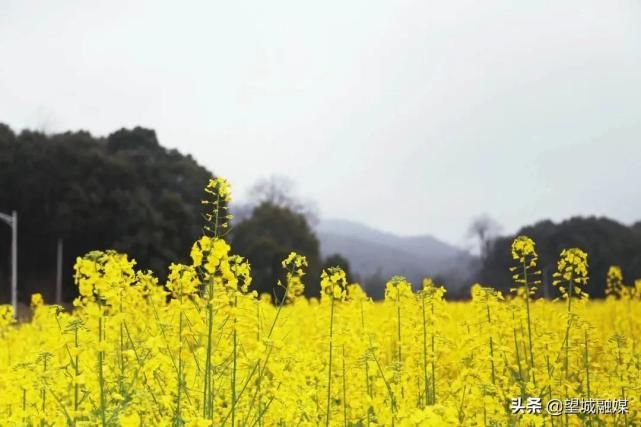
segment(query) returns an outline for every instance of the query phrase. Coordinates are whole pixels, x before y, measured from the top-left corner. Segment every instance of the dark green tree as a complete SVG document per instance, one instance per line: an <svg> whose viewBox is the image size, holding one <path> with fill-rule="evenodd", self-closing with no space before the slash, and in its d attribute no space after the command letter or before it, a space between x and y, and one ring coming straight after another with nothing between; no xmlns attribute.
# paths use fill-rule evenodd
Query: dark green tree
<svg viewBox="0 0 641 427"><path fill-rule="evenodd" d="M153 130L138 128L131 130L122 129L104 138L97 138L86 132L68 132L54 135L25 131L15 135L6 125L0 125L0 211L18 210L19 214L19 298L26 302L32 292L41 292L48 301L53 300L56 263L56 242L60 237L64 242L64 296L68 300L74 296L75 288L72 284L72 268L76 257L94 249L113 249L125 252L137 260L139 268L152 269L162 277L171 261L188 261L189 247L202 234L202 191L212 174L189 157L160 146ZM0 229L0 298L6 300L9 241L9 230Z"/></svg>
<svg viewBox="0 0 641 427"><path fill-rule="evenodd" d="M268 202L264 202L253 209L251 216L234 226L231 232L231 244L234 252L247 258L251 265L253 281L251 287L261 293L268 293L281 299L283 292L276 285L279 280L284 283L284 272L281 263L292 250L307 257L309 266L306 275L303 280L305 284L305 295L318 297L320 293L319 277L320 268L319 242L303 214L294 212L286 207L278 206Z"/></svg>
<svg viewBox="0 0 641 427"><path fill-rule="evenodd" d="M384 276L382 272L380 266L373 274L364 278L362 285L368 296L375 300L380 300L384 299L384 296L386 283L389 278Z"/></svg>
<svg viewBox="0 0 641 427"><path fill-rule="evenodd" d="M577 247L588 253L589 275L590 279L586 291L594 298L604 297L605 279L609 265L620 265L628 286L637 278L641 278L641 233L637 225L630 227L606 218L588 217L575 217L559 223L546 220L523 228L514 236L496 239L480 272L480 281L505 291L512 287L511 275L508 269L511 264L511 255L510 248L512 241L516 235L524 234L534 239L539 256L539 266L542 272L542 285L539 292L544 296L551 297L559 296L552 285L552 275L556 269L559 255L562 249Z"/></svg>

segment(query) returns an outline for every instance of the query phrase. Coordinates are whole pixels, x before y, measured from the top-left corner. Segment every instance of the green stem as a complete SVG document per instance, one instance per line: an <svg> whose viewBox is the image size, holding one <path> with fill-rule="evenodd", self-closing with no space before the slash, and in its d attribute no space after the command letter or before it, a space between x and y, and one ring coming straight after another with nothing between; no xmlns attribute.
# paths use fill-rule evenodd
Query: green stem
<svg viewBox="0 0 641 427"><path fill-rule="evenodd" d="M495 386L496 382L495 368L494 359L494 349L492 333L491 327L492 323L491 319L489 303L486 303L487 315L488 323L490 328L489 341L490 350L491 366L492 382Z"/></svg>
<svg viewBox="0 0 641 427"><path fill-rule="evenodd" d="M573 287L573 281L571 276L569 283L568 303L567 308L567 316L568 316L566 328L565 345L565 355L564 366L566 380L568 376L569 360L569 336L571 324L571 306Z"/></svg>
<svg viewBox="0 0 641 427"><path fill-rule="evenodd" d="M205 372L203 396L203 418L208 418L213 421L213 409L210 403L210 396L213 392L211 383L212 379L212 365L211 361L212 357L212 343L213 325L214 321L213 316L214 315L213 308L213 279L210 279L208 294L207 296L208 300L208 311L207 315L208 321L207 349L205 365Z"/></svg>
<svg viewBox="0 0 641 427"><path fill-rule="evenodd" d="M423 365L424 387L424 400L426 404L430 402L428 400L429 396L429 387L427 367L427 329L426 322L425 299L425 295L421 295L422 309L422 321L423 343Z"/></svg>
<svg viewBox="0 0 641 427"><path fill-rule="evenodd" d="M523 375L521 361L520 355L517 338L517 332L516 328L513 328L513 333L515 350L515 354L517 362L517 364L519 372L519 378L521 387L523 390Z"/></svg>
<svg viewBox="0 0 641 427"><path fill-rule="evenodd" d="M622 384L623 384L623 373L622 373L620 368L622 363L621 348L621 341L617 339L617 372L619 372L619 378ZM625 388L623 385L621 388L621 398L625 400L626 399L626 395ZM627 412L623 412L624 418L624 425L628 427Z"/></svg>
<svg viewBox="0 0 641 427"><path fill-rule="evenodd" d="M584 355L585 363L587 392L587 396L588 400L591 398L590 381L589 357L588 350L588 337L587 330L585 330L584 335ZM591 418L591 414L588 414L588 425L592 425Z"/></svg>
<svg viewBox="0 0 641 427"><path fill-rule="evenodd" d="M78 329L77 326L74 330L74 339L75 351L76 353L74 359L75 360L74 365L74 372L75 376L74 381L74 410L73 425L76 426L76 418L79 405L79 386L77 381L79 374L79 348Z"/></svg>
<svg viewBox="0 0 641 427"><path fill-rule="evenodd" d="M119 382L119 392L122 396L125 394L123 380L125 377L125 371L124 348L124 339L123 322L121 319L120 326L119 360L120 368L120 375L118 380ZM121 293L120 304L120 314L123 315L122 295Z"/></svg>
<svg viewBox="0 0 641 427"><path fill-rule="evenodd" d="M370 379L368 358L365 359L365 367L366 387L367 393L371 400L372 392L370 383ZM361 314L361 318L362 336L366 335L365 319L364 312L364 304L362 299L360 302ZM369 426L371 422L372 408L369 404L367 412L367 425Z"/></svg>
<svg viewBox="0 0 641 427"><path fill-rule="evenodd" d="M435 323L434 310L434 305L431 301L431 309L432 321L433 325L431 337L431 346L432 358L431 363L432 385L432 391L431 389L432 396L431 403L434 405L436 402L436 386L435 363L435 359L436 355L435 350L435 334L434 327Z"/></svg>
<svg viewBox="0 0 641 427"><path fill-rule="evenodd" d="M380 375L386 387L390 401L390 405L392 413L392 425L394 425L396 417L397 408L396 401L393 390L392 390L391 386L385 377L382 367L379 361L374 352L370 350L379 372Z"/></svg>
<svg viewBox="0 0 641 427"><path fill-rule="evenodd" d="M523 269L524 281L526 292L526 309L527 313L528 335L529 344L530 362L530 371L532 375L532 380L535 386L536 385L535 370L535 363L533 350L532 327L531 323L530 302L530 290L527 275L527 267L525 261L523 263Z"/></svg>
<svg viewBox="0 0 641 427"><path fill-rule="evenodd" d="M234 315L233 324L233 364L231 382L231 402L232 406L231 411L231 423L232 427L236 426L235 425L236 407L236 386L237 364L237 348L238 344L237 331L237 320L236 315ZM238 306L237 305L237 296L234 297L234 307Z"/></svg>
<svg viewBox="0 0 641 427"><path fill-rule="evenodd" d="M98 327L99 343L100 347L98 355L99 361L99 378L100 400L100 407L102 427L106 427L106 407L104 385L104 353L102 349L103 335L103 315L102 310L98 319Z"/></svg>
<svg viewBox="0 0 641 427"><path fill-rule="evenodd" d="M45 421L46 417L46 388L43 383L43 387L41 391L41 403L42 413L41 426L44 426ZM44 356L43 361L43 373L46 373L47 369L47 356Z"/></svg>
<svg viewBox="0 0 641 427"><path fill-rule="evenodd" d="M343 343L342 350L342 370L343 388L342 393L343 391L343 407L344 423L344 427L348 427L347 408L347 400L346 395L347 397L346 386L346 378L345 355L345 347Z"/></svg>
<svg viewBox="0 0 641 427"><path fill-rule="evenodd" d="M330 322L329 345L329 355L328 378L327 406L326 413L326 426L328 427L330 423L331 409L331 394L332 372L332 364L333 342L334 311L334 299L331 295Z"/></svg>
<svg viewBox="0 0 641 427"><path fill-rule="evenodd" d="M178 333L179 341L178 356L177 379L177 395L176 406L173 425L176 426L180 425L182 421L181 416L181 406L183 382L183 361L182 357L183 337L182 338L183 330L183 321L182 302L183 304L182 291L181 293L179 303L180 304L179 311L179 328Z"/></svg>
<svg viewBox="0 0 641 427"><path fill-rule="evenodd" d="M400 368L402 359L401 336L401 313L400 294L400 290L397 288L397 331L397 360L400 372Z"/></svg>
<svg viewBox="0 0 641 427"><path fill-rule="evenodd" d="M26 390L27 389L23 388L23 393L22 406L23 414L26 414L27 399L26 394ZM23 415L23 420L22 418L23 424L27 425L26 424L26 420L24 416Z"/></svg>
<svg viewBox="0 0 641 427"><path fill-rule="evenodd" d="M546 366L547 370L548 378L550 385L552 382L552 371L550 363L550 359L548 354L546 354L545 358L546 362ZM548 400L552 400L552 393L551 386L548 390ZM555 424L553 416L550 420L552 427L554 427ZM549 352L549 348L546 344L546 353ZM543 391L541 394L543 395Z"/></svg>

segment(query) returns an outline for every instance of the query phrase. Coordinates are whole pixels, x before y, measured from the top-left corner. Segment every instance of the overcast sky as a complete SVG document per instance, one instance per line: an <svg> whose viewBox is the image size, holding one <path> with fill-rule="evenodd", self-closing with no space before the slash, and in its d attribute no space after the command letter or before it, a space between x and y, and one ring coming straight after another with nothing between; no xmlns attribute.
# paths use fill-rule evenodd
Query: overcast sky
<svg viewBox="0 0 641 427"><path fill-rule="evenodd" d="M494 217L507 232L542 218L563 219L576 214L606 215L627 223L641 219L641 1L633 0L416 2L398 1L243 1L163 2L156 0L65 1L0 0L0 120L17 130L27 127L55 131L86 129L99 136L136 124L156 129L161 143L193 155L201 164L231 180L239 199L256 179L277 173L294 179L302 196L317 201L322 217L350 219L403 235L427 233L462 246L471 217L484 212Z"/></svg>

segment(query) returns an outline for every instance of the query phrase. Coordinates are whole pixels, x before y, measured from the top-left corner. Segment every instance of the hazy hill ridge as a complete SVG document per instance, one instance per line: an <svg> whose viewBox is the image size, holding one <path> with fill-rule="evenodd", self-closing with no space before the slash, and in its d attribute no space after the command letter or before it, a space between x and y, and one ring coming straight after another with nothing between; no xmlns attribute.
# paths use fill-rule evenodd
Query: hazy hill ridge
<svg viewBox="0 0 641 427"><path fill-rule="evenodd" d="M359 223L346 220L321 220L316 229L320 243L322 256L339 253L349 260L351 268L362 280L379 272L385 279L397 274L405 276L416 286L420 285L422 278L426 276L446 275L451 276L454 270L459 270L457 275L464 275L472 258L467 252L428 235L405 237L378 230Z"/></svg>

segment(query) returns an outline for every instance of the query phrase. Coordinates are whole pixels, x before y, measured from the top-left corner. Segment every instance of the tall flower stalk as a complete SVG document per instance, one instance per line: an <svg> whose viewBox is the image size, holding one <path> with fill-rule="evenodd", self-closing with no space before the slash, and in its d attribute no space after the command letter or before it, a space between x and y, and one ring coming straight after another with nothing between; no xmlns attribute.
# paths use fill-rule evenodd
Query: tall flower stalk
<svg viewBox="0 0 641 427"><path fill-rule="evenodd" d="M435 360L436 350L435 305L441 301L445 292L445 288L436 286L431 278L425 278L422 283L422 289L417 293L417 297L420 302L421 315L422 345L423 392L425 405L434 405L436 402L436 371ZM428 341L428 329L430 337Z"/></svg>
<svg viewBox="0 0 641 427"><path fill-rule="evenodd" d="M193 264L198 270L205 287L204 296L205 296L207 332L206 340L205 371L203 382L202 411L202 416L213 422L214 410L214 394L215 390L212 359L214 350L213 343L213 336L215 315L214 304L215 276L224 246L221 239L229 230L229 222L233 216L228 212L231 199L231 188L228 181L222 178L211 178L205 188L206 198L201 202L206 209L204 215L205 221L204 236L192 246L191 255Z"/></svg>
<svg viewBox="0 0 641 427"><path fill-rule="evenodd" d="M512 244L511 251L513 260L516 261L516 265L510 268L513 274L513 280L519 287L512 289L525 300L526 310L529 360L526 356L529 367L529 372L533 383L536 385L535 366L535 356L533 348L533 325L531 310L531 298L536 293L538 285L541 283L539 277L541 273L537 268L538 255L535 248L535 243L531 238L522 235L517 237Z"/></svg>
<svg viewBox="0 0 641 427"><path fill-rule="evenodd" d="M587 253L577 248L562 250L557 266L557 270L554 274L554 279L553 284L559 289L562 298L567 301L566 326L564 341L564 361L563 366L565 382L564 386L566 398L568 397L569 365L570 331L573 317L572 312L572 302L573 298L586 296L588 295L582 292L581 287L586 285L588 280L587 259ZM567 412L564 418L567 426L569 423Z"/></svg>
<svg viewBox="0 0 641 427"><path fill-rule="evenodd" d="M575 298L587 298L587 293L583 292L581 288L587 285L588 279L588 272L587 253L577 248L562 250L557 266L557 270L554 274L554 279L553 284L559 289L562 299L565 299L567 303L567 316L565 336L564 342L565 346L564 368L566 380L568 375L569 359L569 348L570 334L572 319L572 300Z"/></svg>
<svg viewBox="0 0 641 427"><path fill-rule="evenodd" d="M331 414L331 399L332 377L333 353L333 343L335 308L337 301L344 301L347 296L346 288L347 286L347 280L345 272L339 267L331 267L321 272L321 294L323 299L329 300L330 307L329 328L328 370L327 389L326 418L325 416L326 426L330 426Z"/></svg>

